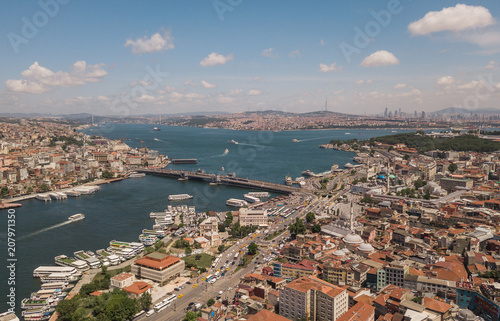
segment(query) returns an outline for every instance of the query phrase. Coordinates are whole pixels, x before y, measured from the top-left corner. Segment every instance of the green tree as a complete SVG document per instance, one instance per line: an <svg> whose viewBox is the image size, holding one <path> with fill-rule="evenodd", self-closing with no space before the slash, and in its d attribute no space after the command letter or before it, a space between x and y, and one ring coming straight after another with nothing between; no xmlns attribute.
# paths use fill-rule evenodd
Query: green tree
<svg viewBox="0 0 500 321"><path fill-rule="evenodd" d="M142 310L148 310L150 307L152 303L152 297L150 293L148 292L146 292L142 294L139 300L139 304Z"/></svg>
<svg viewBox="0 0 500 321"><path fill-rule="evenodd" d="M185 254L187 255L191 255L192 251L192 248L189 246L185 248Z"/></svg>
<svg viewBox="0 0 500 321"><path fill-rule="evenodd" d="M452 173L454 173L458 168L457 164L455 163L451 163L448 167L448 171Z"/></svg>
<svg viewBox="0 0 500 321"><path fill-rule="evenodd" d="M296 219L295 223L289 225L289 229L292 234L297 234L295 235L301 234L305 234L306 232L306 228L303 221L301 219L297 218Z"/></svg>
<svg viewBox="0 0 500 321"><path fill-rule="evenodd" d="M256 245L253 241L248 247L248 253L251 255L255 255L257 252L258 248L257 243Z"/></svg>
<svg viewBox="0 0 500 321"><path fill-rule="evenodd" d="M44 184L41 184L39 189L40 189L41 192L46 192L50 190L49 186L47 184L43 183Z"/></svg>
<svg viewBox="0 0 500 321"><path fill-rule="evenodd" d="M225 247L224 245L219 245L218 248L219 253L222 253L224 251Z"/></svg>
<svg viewBox="0 0 500 321"><path fill-rule="evenodd" d="M318 233L321 232L321 225L319 224L314 224L312 228L312 232L314 233Z"/></svg>
<svg viewBox="0 0 500 321"><path fill-rule="evenodd" d="M77 308L78 306L78 302L76 298L74 298L70 300L64 300L60 301L56 308L57 313L58 312L59 316L59 320L64 321L72 321L72 317L73 313Z"/></svg>
<svg viewBox="0 0 500 321"><path fill-rule="evenodd" d="M314 221L315 217L315 214L312 212L308 212L306 215L306 221L309 223L313 221Z"/></svg>
<svg viewBox="0 0 500 321"><path fill-rule="evenodd" d="M136 301L130 298L125 294L124 295L120 294L114 294L111 299L106 302L105 309L105 313L110 321L120 321L132 319L132 318L136 313L138 309L138 306Z"/></svg>
<svg viewBox="0 0 500 321"><path fill-rule="evenodd" d="M225 232L226 230L225 224L218 224L218 231L221 232Z"/></svg>
<svg viewBox="0 0 500 321"><path fill-rule="evenodd" d="M207 301L207 306L209 307L215 304L215 300L212 298Z"/></svg>
<svg viewBox="0 0 500 321"><path fill-rule="evenodd" d="M113 178L113 174L107 170L103 172L102 175L103 178L108 179Z"/></svg>
<svg viewBox="0 0 500 321"><path fill-rule="evenodd" d="M4 196L8 195L8 188L7 186L3 186L1 190L0 191L0 197L6 197Z"/></svg>
<svg viewBox="0 0 500 321"><path fill-rule="evenodd" d="M414 183L415 188L418 189L426 185L427 183L428 182L424 181L420 178L418 178Z"/></svg>
<svg viewBox="0 0 500 321"><path fill-rule="evenodd" d="M31 186L30 185L27 189L27 193L31 194L32 192L33 194L33 187Z"/></svg>
<svg viewBox="0 0 500 321"><path fill-rule="evenodd" d="M196 312L191 311L187 312L182 321L196 321L198 318L198 314Z"/></svg>

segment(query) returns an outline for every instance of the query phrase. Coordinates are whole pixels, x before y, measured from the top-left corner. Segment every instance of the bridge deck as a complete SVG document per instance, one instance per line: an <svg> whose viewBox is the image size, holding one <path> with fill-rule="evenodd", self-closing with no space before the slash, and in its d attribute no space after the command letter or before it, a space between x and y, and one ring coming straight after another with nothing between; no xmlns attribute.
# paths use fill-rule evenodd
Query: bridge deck
<svg viewBox="0 0 500 321"><path fill-rule="evenodd" d="M213 182L226 185L233 186L256 189L260 190L283 193L289 194L295 192L304 192L300 188L296 187L250 179L237 177L231 177L224 175L220 175L188 171L161 169L142 169L137 171L147 174L177 178L183 178Z"/></svg>

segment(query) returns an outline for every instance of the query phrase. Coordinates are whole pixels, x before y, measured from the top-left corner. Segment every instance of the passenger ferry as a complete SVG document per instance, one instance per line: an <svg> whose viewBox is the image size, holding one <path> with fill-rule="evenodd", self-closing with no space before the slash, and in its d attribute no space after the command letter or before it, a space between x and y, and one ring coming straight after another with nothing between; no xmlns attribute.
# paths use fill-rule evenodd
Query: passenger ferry
<svg viewBox="0 0 500 321"><path fill-rule="evenodd" d="M169 201L177 201L189 199L193 198L193 196L188 194L175 194L173 195L169 195L168 198Z"/></svg>
<svg viewBox="0 0 500 321"><path fill-rule="evenodd" d="M81 272L76 269L75 267L65 266L39 266L39 267L35 269L33 273L33 277L38 277L47 276L53 273L66 273L71 275L80 276Z"/></svg>
<svg viewBox="0 0 500 321"><path fill-rule="evenodd" d="M72 215L68 219L68 221L74 222L82 220L85 218L85 215L81 213L80 213Z"/></svg>
<svg viewBox="0 0 500 321"><path fill-rule="evenodd" d="M129 178L138 178L145 177L146 175L145 173L131 172L129 176Z"/></svg>
<svg viewBox="0 0 500 321"><path fill-rule="evenodd" d="M252 203L259 203L261 200L259 198L252 196L248 194L244 194L244 198L247 202Z"/></svg>
<svg viewBox="0 0 500 321"><path fill-rule="evenodd" d="M238 207L242 207L248 205L248 203L244 200L232 198L231 198L226 201L226 205L229 206Z"/></svg>
<svg viewBox="0 0 500 321"><path fill-rule="evenodd" d="M266 198L270 197L270 193L268 192L250 192L246 194L254 197L262 198Z"/></svg>
<svg viewBox="0 0 500 321"><path fill-rule="evenodd" d="M77 276L67 273L53 273L46 276L44 276L40 277L40 281L43 283L62 282L66 282L70 283L78 281L79 278Z"/></svg>
<svg viewBox="0 0 500 321"><path fill-rule="evenodd" d="M47 202L47 201L51 201L51 196L50 198L49 194L37 194L35 197L36 199L41 200Z"/></svg>

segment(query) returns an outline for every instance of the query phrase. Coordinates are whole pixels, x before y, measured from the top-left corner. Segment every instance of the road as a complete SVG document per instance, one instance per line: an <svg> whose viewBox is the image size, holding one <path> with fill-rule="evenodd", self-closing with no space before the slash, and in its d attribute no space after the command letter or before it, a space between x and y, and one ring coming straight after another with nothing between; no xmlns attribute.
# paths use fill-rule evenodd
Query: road
<svg viewBox="0 0 500 321"><path fill-rule="evenodd" d="M185 314L185 309L190 302L196 302L205 303L211 298L215 299L219 294L223 290L222 299L234 297L234 289L240 281L243 276L256 270L259 266L255 261L263 258L274 246L288 236L287 232L283 233L270 241L264 241L265 233L261 232L255 237L247 236L234 244L220 255L220 262L212 269L198 278L194 278L179 291L173 292L178 296L182 294L182 297L177 299L167 308L148 317L144 315L137 320L147 319L152 321L175 320L181 320ZM328 200L320 200L316 197L307 194L310 200L309 204L301 210L294 213L287 219L279 218L267 229L275 231L285 228L298 217L303 218L307 212L316 210ZM259 250L261 254L246 266L235 273L240 257L246 253L246 248L252 241L260 245ZM229 271L212 285L207 282L202 280L202 276L213 274L222 268L226 261L229 263ZM236 251L242 251L239 256L234 265L232 264Z"/></svg>

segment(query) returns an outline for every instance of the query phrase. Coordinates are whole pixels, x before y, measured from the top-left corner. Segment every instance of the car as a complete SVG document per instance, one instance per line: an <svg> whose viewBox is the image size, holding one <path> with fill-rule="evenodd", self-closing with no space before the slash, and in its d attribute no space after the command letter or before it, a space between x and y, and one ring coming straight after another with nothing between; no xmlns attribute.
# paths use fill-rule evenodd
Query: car
<svg viewBox="0 0 500 321"><path fill-rule="evenodd" d="M191 287L196 288L197 286L197 284L193 284L193 286Z"/></svg>
<svg viewBox="0 0 500 321"><path fill-rule="evenodd" d="M220 294L218 295L221 295L225 292L221 290L222 291L217 292Z"/></svg>
<svg viewBox="0 0 500 321"><path fill-rule="evenodd" d="M182 298L183 296L183 294L180 294L179 293L178 298Z"/></svg>
<svg viewBox="0 0 500 321"><path fill-rule="evenodd" d="M175 286L174 291L180 291L180 287L176 287Z"/></svg>
<svg viewBox="0 0 500 321"><path fill-rule="evenodd" d="M146 317L148 317L154 314L155 313L154 309L150 309L146 314Z"/></svg>

